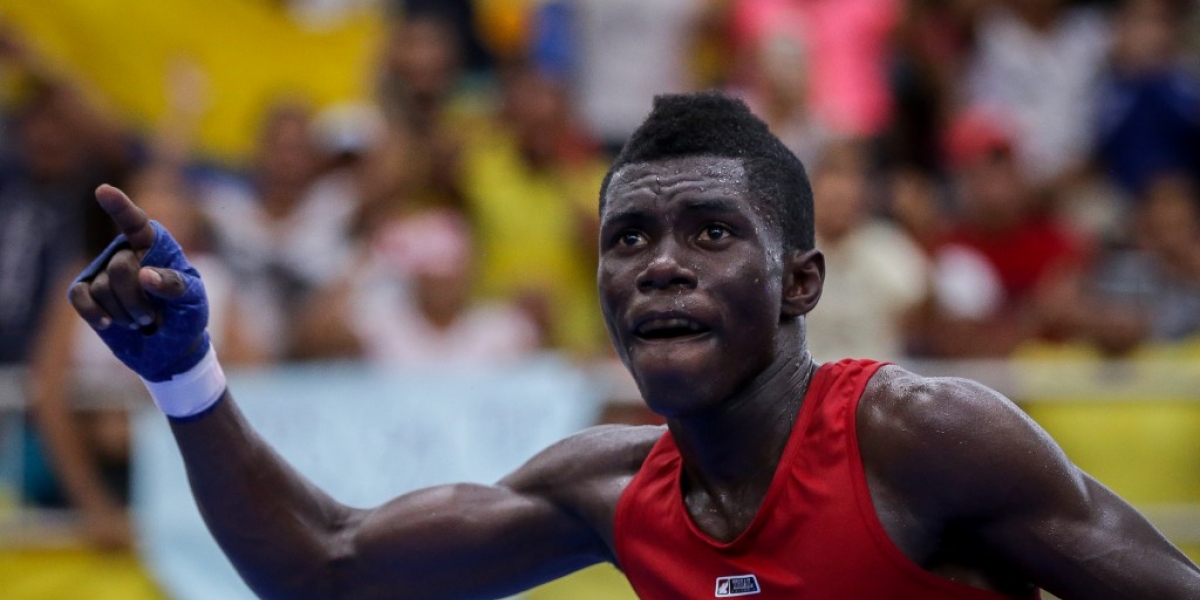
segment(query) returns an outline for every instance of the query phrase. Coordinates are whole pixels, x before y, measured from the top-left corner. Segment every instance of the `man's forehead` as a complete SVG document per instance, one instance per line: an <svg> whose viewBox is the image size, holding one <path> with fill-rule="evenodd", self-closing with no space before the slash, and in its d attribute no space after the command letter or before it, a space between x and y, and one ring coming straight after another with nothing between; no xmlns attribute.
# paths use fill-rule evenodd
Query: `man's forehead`
<svg viewBox="0 0 1200 600"><path fill-rule="evenodd" d="M623 165L613 174L606 192L608 204L622 199L631 201L689 191L727 195L742 195L748 190L743 161L736 158L708 156L688 156Z"/></svg>
<svg viewBox="0 0 1200 600"><path fill-rule="evenodd" d="M664 181L704 178L742 185L745 174L743 161L737 158L717 156L684 156L658 160L626 164L618 169L612 177L612 184L622 183L627 185L649 177L654 177Z"/></svg>

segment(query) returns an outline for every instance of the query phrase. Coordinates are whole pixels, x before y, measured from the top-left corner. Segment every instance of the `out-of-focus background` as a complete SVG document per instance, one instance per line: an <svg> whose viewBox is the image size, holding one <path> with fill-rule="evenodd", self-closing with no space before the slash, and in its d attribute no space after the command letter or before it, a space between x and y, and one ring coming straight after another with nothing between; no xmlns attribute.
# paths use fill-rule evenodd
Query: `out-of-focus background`
<svg viewBox="0 0 1200 600"><path fill-rule="evenodd" d="M744 98L806 165L816 193L818 240L830 266L825 296L809 320L809 346L820 361L854 356L890 359L923 373L974 377L1008 394L1048 430L1075 461L1137 506L1194 558L1200 557L1200 7L1193 0L295 0L0 0L0 597L12 600L249 598L203 531L163 424L134 378L115 361L63 300L68 281L114 234L90 196L101 182L117 184L177 235L202 273L213 305L210 331L250 419L303 471L346 503L371 504L416 486L454 479L493 480L554 439L595 423L655 423L609 349L594 291L598 188L609 161L646 113L654 93L719 88ZM632 597L619 575L605 566L528 593L535 599Z"/></svg>

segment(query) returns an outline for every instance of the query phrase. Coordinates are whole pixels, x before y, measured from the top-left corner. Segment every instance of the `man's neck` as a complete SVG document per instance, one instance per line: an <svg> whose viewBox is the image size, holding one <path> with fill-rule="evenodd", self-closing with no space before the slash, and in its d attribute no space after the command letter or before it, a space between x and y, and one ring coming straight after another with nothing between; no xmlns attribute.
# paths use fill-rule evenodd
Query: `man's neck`
<svg viewBox="0 0 1200 600"><path fill-rule="evenodd" d="M794 425L809 382L816 366L810 355L804 351L773 364L735 396L713 411L704 414L670 419L667 424L684 461L685 478L697 485L724 495L741 491L765 490L769 484Z"/></svg>

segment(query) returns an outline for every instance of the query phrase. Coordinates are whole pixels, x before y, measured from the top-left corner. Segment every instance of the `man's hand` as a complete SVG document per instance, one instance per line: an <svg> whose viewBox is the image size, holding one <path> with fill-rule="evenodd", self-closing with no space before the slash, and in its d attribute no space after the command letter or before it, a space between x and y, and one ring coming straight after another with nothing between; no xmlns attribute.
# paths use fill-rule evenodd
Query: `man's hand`
<svg viewBox="0 0 1200 600"><path fill-rule="evenodd" d="M211 346L206 331L208 307L199 273L188 263L179 245L162 226L153 221L122 192L115 187L104 185L96 190L96 199L117 225L122 234L73 282L68 294L72 306L97 332L118 358L145 379L153 382L164 381L195 366Z"/></svg>

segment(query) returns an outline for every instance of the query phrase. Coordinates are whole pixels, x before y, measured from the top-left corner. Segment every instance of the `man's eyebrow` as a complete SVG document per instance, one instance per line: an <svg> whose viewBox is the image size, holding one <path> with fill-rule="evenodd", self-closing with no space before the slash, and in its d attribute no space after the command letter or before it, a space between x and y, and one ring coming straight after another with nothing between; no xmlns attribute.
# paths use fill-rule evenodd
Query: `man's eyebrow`
<svg viewBox="0 0 1200 600"><path fill-rule="evenodd" d="M735 204L729 200L722 198L697 198L687 200L684 204L685 209L691 211L714 213L736 214L741 212Z"/></svg>
<svg viewBox="0 0 1200 600"><path fill-rule="evenodd" d="M735 203L725 198L693 198L683 201L683 207L684 211L735 215L741 212ZM649 217L648 213L640 208L627 208L608 213L603 219L604 223L638 221Z"/></svg>
<svg viewBox="0 0 1200 600"><path fill-rule="evenodd" d="M629 208L627 209L619 210L612 212L608 212L603 219L604 222L618 222L637 221L646 217L646 211L636 208Z"/></svg>

